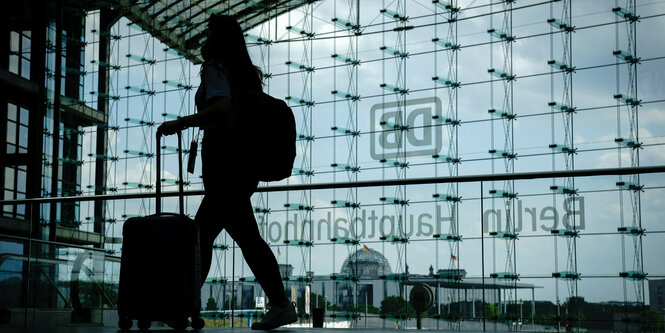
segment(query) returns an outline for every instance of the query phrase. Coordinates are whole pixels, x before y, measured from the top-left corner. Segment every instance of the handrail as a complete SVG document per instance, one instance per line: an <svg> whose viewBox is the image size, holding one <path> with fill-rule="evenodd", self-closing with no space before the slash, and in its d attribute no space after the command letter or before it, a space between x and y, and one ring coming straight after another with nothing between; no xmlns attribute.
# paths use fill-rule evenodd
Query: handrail
<svg viewBox="0 0 665 333"><path fill-rule="evenodd" d="M255 192L277 192L303 190L312 190L390 186L434 184L447 183L460 183L517 180L574 177L581 177L615 175L645 174L656 173L665 173L665 165L656 166L590 169L537 172L512 173L435 177L400 179L329 183L288 185L266 186L258 187ZM0 200L0 206L7 205L32 204L110 200L152 198L156 197L156 192L144 193L116 194L43 198L4 200ZM184 192L184 196L205 195L204 190L193 190ZM162 192L161 197L173 197L179 195L178 191Z"/></svg>
<svg viewBox="0 0 665 333"><path fill-rule="evenodd" d="M9 239L17 241L29 242L33 242L42 244L47 245L51 245L69 248L75 248L83 250L87 250L104 253L107 258L117 259L121 258L109 253L109 249L99 248L86 246L60 242L54 241L50 241L39 239L19 236L3 234L0 234L0 239Z"/></svg>

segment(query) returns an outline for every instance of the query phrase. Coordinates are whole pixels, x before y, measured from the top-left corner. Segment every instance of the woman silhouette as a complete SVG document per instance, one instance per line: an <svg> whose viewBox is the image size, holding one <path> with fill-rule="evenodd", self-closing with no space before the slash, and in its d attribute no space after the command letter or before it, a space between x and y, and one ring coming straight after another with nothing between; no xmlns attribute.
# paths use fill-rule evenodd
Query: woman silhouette
<svg viewBox="0 0 665 333"><path fill-rule="evenodd" d="M158 129L158 134L169 135L188 127L198 127L204 129L202 145L202 171L205 194L195 218L200 227L200 235L202 286L210 270L214 240L224 228L242 250L245 260L268 297L270 302L270 310L262 322L253 324L252 329L267 330L298 321L294 306L290 303L285 292L277 262L273 253L260 235L253 212L250 199L258 183L257 177L247 168L237 164L238 157L242 156L244 147L237 140L239 114L242 110L242 92L262 90L262 74L259 68L253 65L249 56L241 27L231 16L212 15L208 21L207 39L201 50L204 62L201 68L201 83L195 95L197 113L177 120L164 122ZM238 100L232 102L232 96Z"/></svg>

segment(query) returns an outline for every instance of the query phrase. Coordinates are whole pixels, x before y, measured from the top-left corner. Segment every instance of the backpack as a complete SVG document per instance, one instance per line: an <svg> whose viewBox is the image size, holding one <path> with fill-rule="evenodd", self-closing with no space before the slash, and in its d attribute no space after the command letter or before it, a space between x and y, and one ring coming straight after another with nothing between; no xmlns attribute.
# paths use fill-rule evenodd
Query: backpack
<svg viewBox="0 0 665 333"><path fill-rule="evenodd" d="M235 104L238 108L238 125L242 138L246 143L244 157L246 164L257 177L261 181L267 182L283 180L291 176L296 154L296 124L292 109L282 100L273 97L261 91L243 92L240 98Z"/></svg>
<svg viewBox="0 0 665 333"><path fill-rule="evenodd" d="M283 180L291 176L296 154L296 124L292 109L282 100L273 97L261 91L247 90L238 89L231 81L227 72L221 65L217 63L217 68L229 79L232 95L233 107L236 111L236 124L234 132L241 140L241 151L239 155L244 165L250 173L256 176L258 180L266 182ZM203 85L205 80L201 80Z"/></svg>

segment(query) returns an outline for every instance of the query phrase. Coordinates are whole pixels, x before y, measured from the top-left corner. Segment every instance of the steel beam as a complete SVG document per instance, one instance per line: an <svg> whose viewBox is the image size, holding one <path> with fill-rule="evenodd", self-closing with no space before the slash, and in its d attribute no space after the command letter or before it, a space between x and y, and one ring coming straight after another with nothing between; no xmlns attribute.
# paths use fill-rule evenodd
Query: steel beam
<svg viewBox="0 0 665 333"><path fill-rule="evenodd" d="M140 26L145 30L170 48L184 52L188 52L185 48L185 40L179 35L169 31L168 26L164 25L155 17L149 14L131 0L118 0L119 3L122 9L122 13L130 20L134 23ZM196 64L202 63L202 59L195 57L189 60Z"/></svg>

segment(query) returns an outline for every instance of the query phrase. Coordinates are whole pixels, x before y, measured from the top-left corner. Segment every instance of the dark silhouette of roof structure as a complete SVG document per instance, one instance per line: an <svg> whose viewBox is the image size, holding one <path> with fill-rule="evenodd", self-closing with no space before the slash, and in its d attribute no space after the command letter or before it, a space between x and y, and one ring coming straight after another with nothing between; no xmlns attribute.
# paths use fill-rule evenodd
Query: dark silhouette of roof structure
<svg viewBox="0 0 665 333"><path fill-rule="evenodd" d="M197 49L194 53L188 55L188 59L194 63L202 63L198 47L205 38L205 30L208 17L213 14L222 14L234 16L240 24L243 30L246 31L272 18L295 9L309 2L308 1L298 0L257 0L253 1L241 0L221 0L215 1L193 0L162 1L156 0L105 0L105 6L119 11L123 15L172 49L185 53L193 49Z"/></svg>

